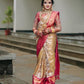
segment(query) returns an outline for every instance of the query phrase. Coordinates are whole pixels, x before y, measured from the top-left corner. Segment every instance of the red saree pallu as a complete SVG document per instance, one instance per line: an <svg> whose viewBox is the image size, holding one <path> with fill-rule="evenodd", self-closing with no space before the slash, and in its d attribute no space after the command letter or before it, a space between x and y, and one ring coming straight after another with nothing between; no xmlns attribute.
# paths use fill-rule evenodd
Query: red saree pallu
<svg viewBox="0 0 84 84"><path fill-rule="evenodd" d="M60 79L59 74L60 76L60 64L58 52L58 42L56 33L51 33L44 35L41 37L39 37L37 43L36 47L37 53L36 51L37 57L37 63L33 76L32 84L55 84L55 80L58 79ZM41 15L38 14L40 13L37 13L35 21L38 21L37 20L38 18L39 24L40 26L40 24L42 25L43 23L42 29L45 23L47 25L46 28L51 28L54 24L55 21L57 25L58 23L59 25L59 20L54 19L58 16L57 15L59 16L59 12L53 11L52 12L50 15L46 15L46 18L43 14L43 16ZM41 25L39 28L41 29ZM39 15L39 17L37 16ZM38 22L36 22L34 22L36 23ZM44 18L41 18L42 17Z"/></svg>

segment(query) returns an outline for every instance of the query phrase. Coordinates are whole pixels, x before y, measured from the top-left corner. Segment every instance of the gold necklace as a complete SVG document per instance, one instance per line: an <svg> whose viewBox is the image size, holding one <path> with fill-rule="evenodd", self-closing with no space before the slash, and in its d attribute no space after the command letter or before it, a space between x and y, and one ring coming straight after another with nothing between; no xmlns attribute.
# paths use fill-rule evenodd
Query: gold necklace
<svg viewBox="0 0 84 84"><path fill-rule="evenodd" d="M42 9L43 14L44 13L48 13L52 12L52 8L48 10L47 10L43 8Z"/></svg>

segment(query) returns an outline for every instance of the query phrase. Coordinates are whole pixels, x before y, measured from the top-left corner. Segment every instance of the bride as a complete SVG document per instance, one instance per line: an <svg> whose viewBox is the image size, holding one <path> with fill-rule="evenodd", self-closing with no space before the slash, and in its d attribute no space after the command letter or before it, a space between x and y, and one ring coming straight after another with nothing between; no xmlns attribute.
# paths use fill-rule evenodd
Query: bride
<svg viewBox="0 0 84 84"><path fill-rule="evenodd" d="M59 11L54 11L53 12L52 7L54 3L54 1L52 0L42 0L41 6L43 7L41 11L37 12L37 14L36 14L33 27L33 31L36 36L37 40L38 38L36 47L37 53L37 64L33 75L32 84L55 84L55 80L58 79L59 79L60 67L60 65L58 53L58 44L57 37L56 33L61 31L61 27L60 16Z"/></svg>

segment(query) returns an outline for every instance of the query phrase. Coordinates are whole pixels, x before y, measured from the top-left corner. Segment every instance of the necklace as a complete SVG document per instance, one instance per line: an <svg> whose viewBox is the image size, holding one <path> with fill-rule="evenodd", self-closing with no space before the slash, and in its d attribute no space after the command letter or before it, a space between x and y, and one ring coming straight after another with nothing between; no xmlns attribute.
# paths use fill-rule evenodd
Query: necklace
<svg viewBox="0 0 84 84"><path fill-rule="evenodd" d="M41 13L40 11L40 16L41 18L42 14L47 14L48 16L51 15L52 11L53 11L52 8L51 8L47 10L44 8L43 7Z"/></svg>
<svg viewBox="0 0 84 84"><path fill-rule="evenodd" d="M43 14L44 13L48 13L52 12L52 8L47 10L43 8L42 9Z"/></svg>

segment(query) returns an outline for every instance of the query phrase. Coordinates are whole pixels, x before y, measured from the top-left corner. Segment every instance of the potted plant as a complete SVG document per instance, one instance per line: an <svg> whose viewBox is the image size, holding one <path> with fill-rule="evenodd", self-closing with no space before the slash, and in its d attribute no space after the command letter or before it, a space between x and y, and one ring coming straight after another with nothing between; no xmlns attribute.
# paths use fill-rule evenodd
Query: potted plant
<svg viewBox="0 0 84 84"><path fill-rule="evenodd" d="M5 31L5 35L10 35L11 32L10 31L9 27L10 23L14 22L13 21L12 16L13 11L11 7L9 5L8 8L5 13L6 15L5 19L1 22L4 24L7 24L7 29Z"/></svg>

